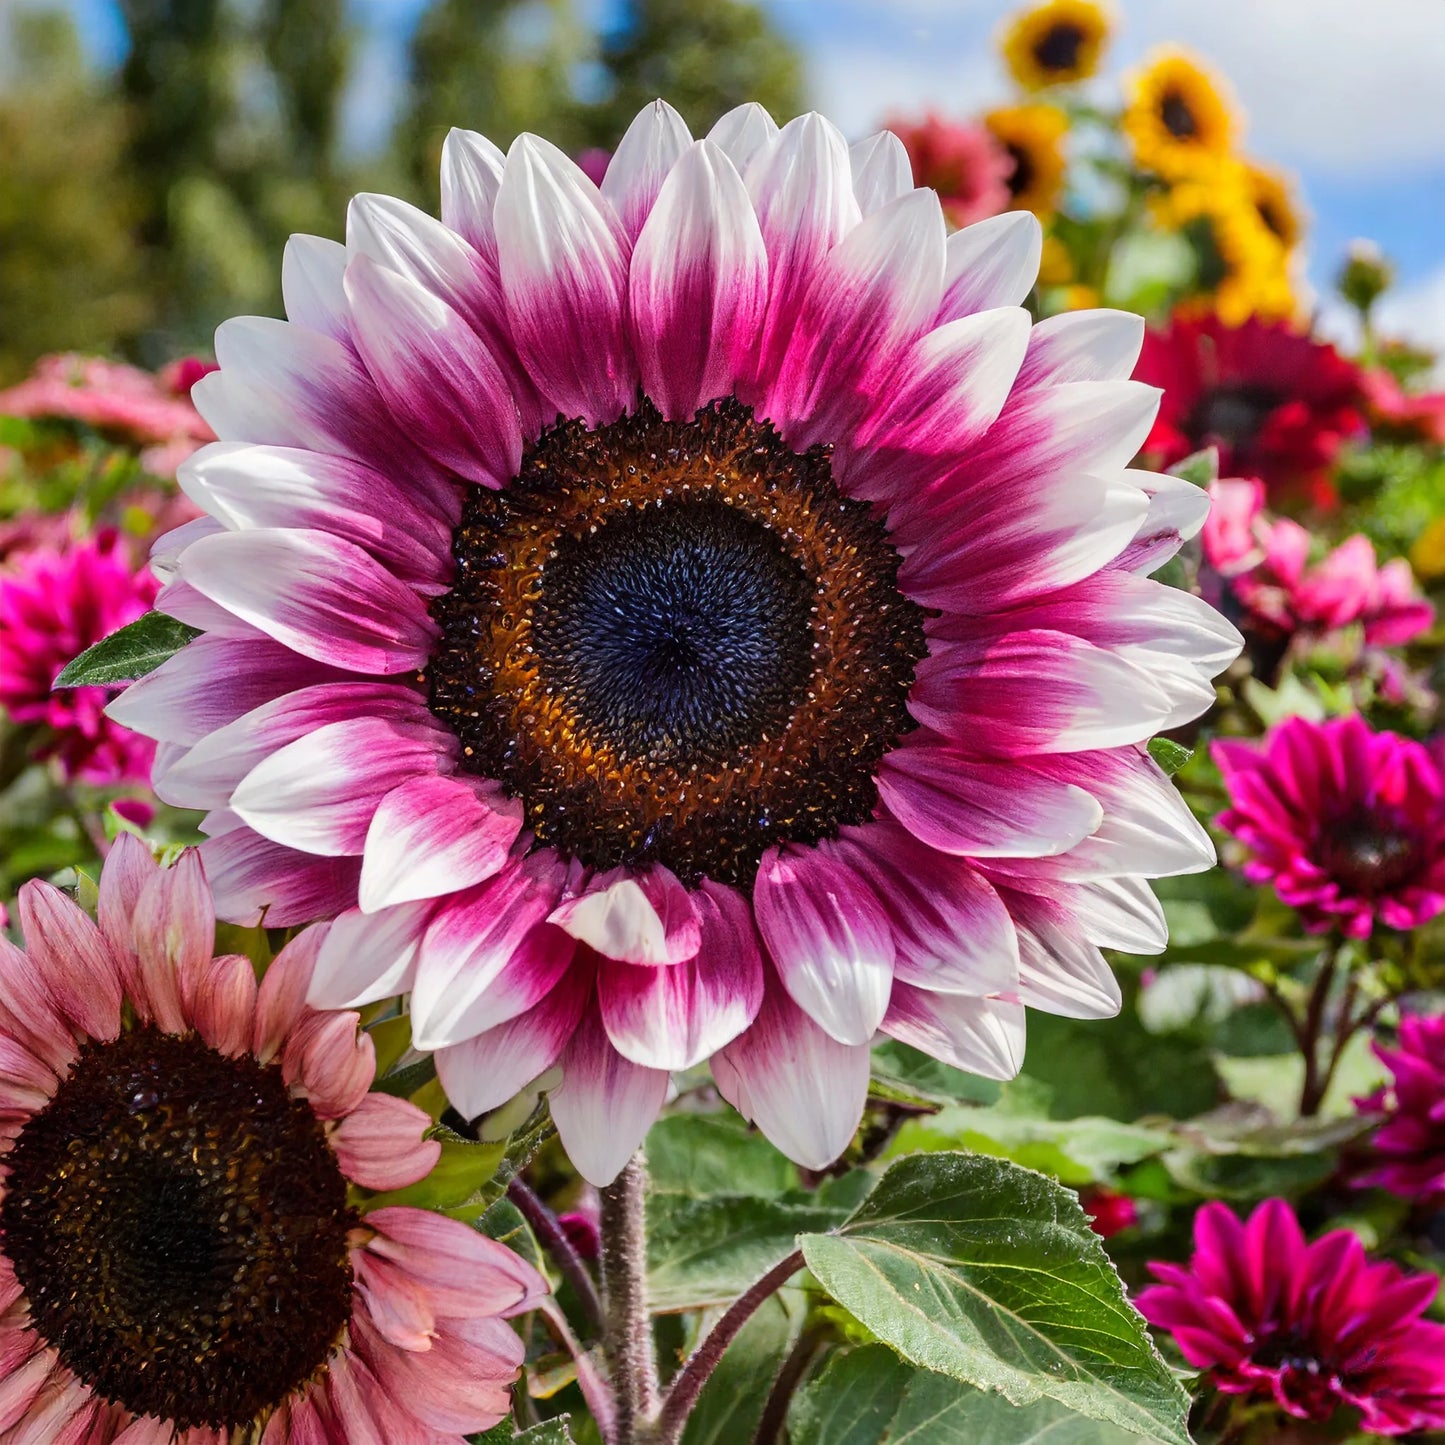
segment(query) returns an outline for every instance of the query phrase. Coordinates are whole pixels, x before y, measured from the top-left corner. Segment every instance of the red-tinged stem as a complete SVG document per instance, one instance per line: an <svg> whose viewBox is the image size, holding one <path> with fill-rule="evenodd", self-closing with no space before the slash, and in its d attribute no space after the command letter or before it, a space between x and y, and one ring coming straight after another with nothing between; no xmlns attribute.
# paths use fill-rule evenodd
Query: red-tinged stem
<svg viewBox="0 0 1445 1445"><path fill-rule="evenodd" d="M591 1274L556 1216L519 1175L513 1178L507 1186L507 1195L528 1222L541 1245L553 1259L564 1278L572 1287L589 1322L600 1327L603 1320L601 1300Z"/></svg>
<svg viewBox="0 0 1445 1445"><path fill-rule="evenodd" d="M583 1348L572 1332L562 1308L554 1298L549 1296L538 1307L558 1341L574 1359L579 1388L605 1442L613 1445L617 1426L615 1401L612 1390L597 1369L590 1354Z"/></svg>

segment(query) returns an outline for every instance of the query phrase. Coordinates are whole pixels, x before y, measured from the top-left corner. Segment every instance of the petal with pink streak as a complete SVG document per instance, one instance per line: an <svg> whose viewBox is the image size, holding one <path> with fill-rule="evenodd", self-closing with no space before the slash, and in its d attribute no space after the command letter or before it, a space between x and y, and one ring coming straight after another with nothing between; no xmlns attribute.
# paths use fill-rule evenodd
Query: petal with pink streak
<svg viewBox="0 0 1445 1445"><path fill-rule="evenodd" d="M261 979L256 1000L251 1049L259 1062L268 1063L279 1053L287 1036L306 1014L306 997L319 951L331 925L317 924L305 929L285 945L272 961Z"/></svg>
<svg viewBox="0 0 1445 1445"><path fill-rule="evenodd" d="M430 592L449 586L451 529L460 513L460 491L454 486L428 491L409 479L404 486L351 459L283 447L214 442L191 456L177 471L184 492L232 531L255 529L311 529L332 533L358 545L399 578Z"/></svg>
<svg viewBox="0 0 1445 1445"><path fill-rule="evenodd" d="M416 978L416 963L421 941L435 908L431 899L397 905L370 914L353 907L335 918L317 953L306 996L310 1007L321 1009L352 1008L397 996L410 990Z"/></svg>
<svg viewBox="0 0 1445 1445"><path fill-rule="evenodd" d="M1103 820L1103 808L1085 789L1057 780L1045 772L1012 763L973 758L939 738L915 733L882 759L876 778L880 797L891 813L918 839L943 853L971 856L1033 856L1067 851L1095 831Z"/></svg>
<svg viewBox="0 0 1445 1445"><path fill-rule="evenodd" d="M215 918L212 896L198 850L188 848L170 868L160 870L142 891L136 905L133 926L138 971L129 991L138 1013L169 1033L185 1033L193 1025L192 1004L214 954Z"/></svg>
<svg viewBox="0 0 1445 1445"><path fill-rule="evenodd" d="M701 943L696 958L665 968L604 961L598 972L598 1000L603 1024L612 1043L630 1061L656 1069L681 1070L693 1067L730 1042L751 1023L761 1005L764 983L763 965L750 905L734 890L706 879L692 896L701 928Z"/></svg>
<svg viewBox="0 0 1445 1445"><path fill-rule="evenodd" d="M903 143L894 132L884 129L854 144L850 147L850 166L855 197L864 218L913 190L912 166Z"/></svg>
<svg viewBox="0 0 1445 1445"><path fill-rule="evenodd" d="M285 244L282 263L282 296L287 319L340 342L350 341L349 313L342 283L346 257L345 247L333 240L306 234L293 234Z"/></svg>
<svg viewBox="0 0 1445 1445"><path fill-rule="evenodd" d="M286 1038L281 1058L283 1078L296 1094L308 1098L315 1114L323 1120L339 1119L354 1111L365 1097L375 1075L375 1050L371 1036L358 1028L359 1014L348 1012L308 1014Z"/></svg>
<svg viewBox="0 0 1445 1445"><path fill-rule="evenodd" d="M1142 349L1145 330L1144 318L1132 312L1104 308L1065 312L1043 320L1032 328L1027 355L1018 376L1021 387L1080 381L1105 381L1129 379Z"/></svg>
<svg viewBox="0 0 1445 1445"><path fill-rule="evenodd" d="M18 912L31 963L60 1011L85 1037L104 1040L115 1039L121 1028L122 967L98 927L84 911L45 881L31 878L18 892Z"/></svg>
<svg viewBox="0 0 1445 1445"><path fill-rule="evenodd" d="M436 1333L436 1319L423 1287L399 1266L367 1250L356 1250L351 1256L357 1287L364 1303L365 1317L387 1346L405 1352L423 1352L430 1349ZM374 1357L364 1347L364 1330L353 1328L353 1343L370 1360ZM376 1351L375 1360L387 1351Z"/></svg>
<svg viewBox="0 0 1445 1445"><path fill-rule="evenodd" d="M937 316L938 324L997 307L1022 305L1037 281L1042 247L1042 229L1035 215L1022 211L1013 211L972 224L950 235L947 242L944 292Z"/></svg>
<svg viewBox="0 0 1445 1445"><path fill-rule="evenodd" d="M352 1112L344 1116L328 1138L346 1179L367 1189L382 1190L403 1189L425 1177L435 1166L442 1150L439 1141L423 1137L432 1120L425 1112L407 1100L383 1094L368 1094Z"/></svg>
<svg viewBox="0 0 1445 1445"><path fill-rule="evenodd" d="M546 1282L532 1266L504 1246L457 1221L422 1209L393 1206L369 1212L366 1225L377 1233L367 1247L367 1251L398 1264L423 1285L439 1318L469 1319L479 1315L514 1315L532 1308L549 1292Z"/></svg>
<svg viewBox="0 0 1445 1445"><path fill-rule="evenodd" d="M626 331L628 240L611 207L577 166L551 143L525 133L512 144L495 210L500 269L509 320L516 347L535 383L563 414L582 417L591 427L611 422L630 406L638 378Z"/></svg>
<svg viewBox="0 0 1445 1445"><path fill-rule="evenodd" d="M1210 495L1203 489L1181 478L1127 469L1124 478L1139 486L1149 499L1148 510L1134 538L1112 563L1115 568L1146 575L1155 571L1178 553L1183 543L1199 533L1209 513Z"/></svg>
<svg viewBox="0 0 1445 1445"><path fill-rule="evenodd" d="M153 784L159 797L175 806L209 810L226 807L240 784L253 769L273 754L325 726L359 717L387 718L401 725L427 726L431 718L422 699L410 688L386 682L359 681L328 683L302 688L267 702L204 737L172 765L153 769Z"/></svg>
<svg viewBox="0 0 1445 1445"><path fill-rule="evenodd" d="M249 1051L258 992L254 965L249 958L239 955L223 955L213 959L200 978L191 1007L196 1030L210 1047L229 1057L238 1057Z"/></svg>
<svg viewBox="0 0 1445 1445"><path fill-rule="evenodd" d="M190 746L259 706L294 690L325 682L351 680L350 674L303 657L273 640L256 635L248 639L209 635L195 638L153 672L126 687L105 709L112 720L161 741Z"/></svg>
<svg viewBox="0 0 1445 1445"><path fill-rule="evenodd" d="M33 1054L59 1076L66 1075L75 1056L73 1036L28 956L0 933L0 1017L9 1031Z"/></svg>
<svg viewBox="0 0 1445 1445"><path fill-rule="evenodd" d="M417 590L399 581L355 544L316 530L256 529L205 538L188 548L182 558L182 579L211 601L304 656L338 667L387 676L417 670L427 662L436 629Z"/></svg>
<svg viewBox="0 0 1445 1445"><path fill-rule="evenodd" d="M1025 1040L1025 1009L1021 1004L1002 1000L939 993L901 983L896 986L881 1031L950 1065L987 1078L1004 1080L1016 1077L1023 1063Z"/></svg>
<svg viewBox="0 0 1445 1445"><path fill-rule="evenodd" d="M741 174L745 174L750 164L759 154L775 144L779 133L778 126L766 109L756 102L746 102L725 113L713 126L706 138L726 154Z"/></svg>
<svg viewBox="0 0 1445 1445"><path fill-rule="evenodd" d="M847 142L837 128L814 112L792 119L774 138L758 146L743 173L759 222L769 258L770 293L767 319L761 333L753 372L756 384L744 389L743 400L753 402L771 386L789 342L808 287L825 256L860 222L861 214L853 189Z"/></svg>
<svg viewBox="0 0 1445 1445"><path fill-rule="evenodd" d="M866 876L890 923L895 945L895 979L912 985L944 993L978 996L1013 991L1018 981L1018 945L1012 921L1005 905L987 881L963 860L931 850L890 821L881 821L844 832L843 845L859 874Z"/></svg>
<svg viewBox="0 0 1445 1445"><path fill-rule="evenodd" d="M159 866L146 843L131 833L121 832L103 866L98 887L98 923L103 936L116 958L123 958L132 951L132 921L136 905L144 888L159 871Z"/></svg>
<svg viewBox="0 0 1445 1445"><path fill-rule="evenodd" d="M325 857L300 851L275 843L243 825L207 839L200 847L219 916L229 922L253 927L264 919L269 926L284 928L334 916L354 903L359 883L361 861L359 857Z"/></svg>
<svg viewBox="0 0 1445 1445"><path fill-rule="evenodd" d="M494 267L498 258L493 214L505 167L505 155L495 144L477 132L453 127L443 145L441 171L441 218L443 223L469 243L489 266Z"/></svg>
<svg viewBox="0 0 1445 1445"><path fill-rule="evenodd" d="M701 405L730 392L763 318L767 300L767 258L759 226L743 183L730 161L707 140L692 145L672 169L636 242L629 282L632 333L644 390L668 420L690 419Z"/></svg>
<svg viewBox="0 0 1445 1445"><path fill-rule="evenodd" d="M0 1431L7 1432L26 1416L57 1367L58 1361L54 1351L48 1348L38 1348L40 1340L29 1331L25 1331L35 1343L26 1357L6 1362L10 1366L0 1380Z"/></svg>
<svg viewBox="0 0 1445 1445"><path fill-rule="evenodd" d="M846 1150L860 1121L867 1096L870 1073L869 1045L844 1045L832 1038L792 1001L784 989L770 975L762 1006L752 1026L712 1059L712 1072L720 1092L744 1117L755 1123L772 1144L792 1159L810 1169L824 1169Z"/></svg>
<svg viewBox="0 0 1445 1445"><path fill-rule="evenodd" d="M383 798L393 789L416 777L435 775L452 740L435 725L363 716L328 724L276 751L252 769L234 790L232 808L253 829L276 842L308 852L327 855L362 855L369 825Z"/></svg>
<svg viewBox="0 0 1445 1445"><path fill-rule="evenodd" d="M413 778L386 795L371 822L367 836L358 902L367 914L392 905L458 892L491 876L501 869L522 826L521 802L506 796L496 784L475 778L432 776Z"/></svg>
<svg viewBox="0 0 1445 1445"><path fill-rule="evenodd" d="M1118 1013L1123 1001L1116 977L1098 948L1086 942L1069 924L1068 916L1057 903L1007 890L1000 890L1014 919L1020 947L1020 982L1017 995L1026 1005L1066 1017L1088 1019L1112 1017Z"/></svg>
<svg viewBox="0 0 1445 1445"><path fill-rule="evenodd" d="M554 1065L574 1032L591 997L593 974L591 965L575 963L534 1007L495 1027L455 1045L438 1049L435 1055L438 1076L449 1100L465 1118L472 1119L502 1105Z"/></svg>
<svg viewBox="0 0 1445 1445"><path fill-rule="evenodd" d="M587 1010L561 1057L562 1083L550 1096L551 1112L570 1161L583 1177L599 1188L611 1183L637 1149L665 1103L669 1080L668 1071L640 1066L623 1057L610 1043L598 1017Z"/></svg>
<svg viewBox="0 0 1445 1445"><path fill-rule="evenodd" d="M468 890L449 899L438 909L424 936L410 1003L414 1038L418 1047L431 1049L457 1043L524 1011L545 995L566 969L576 945L559 929L539 927L555 905L561 889L563 869L550 854L535 854Z"/></svg>
<svg viewBox="0 0 1445 1445"><path fill-rule="evenodd" d="M846 1045L867 1044L885 1014L892 982L895 947L885 911L851 865L847 854L830 840L808 847L793 845L768 851L762 859L754 886L753 902L759 929L783 985L796 1004L833 1038Z"/></svg>
<svg viewBox="0 0 1445 1445"><path fill-rule="evenodd" d="M938 479L955 462L959 452L977 441L997 418L1006 401L1028 341L1030 317L1022 308L999 308L951 322L919 337L894 386L886 388L851 438L840 438L835 468L849 493L887 505Z"/></svg>
<svg viewBox="0 0 1445 1445"><path fill-rule="evenodd" d="M989 615L1024 598L1046 594L1093 574L1116 558L1141 528L1150 506L1146 494L1133 483L1078 474L1063 474L1036 481L1026 489L963 487L955 474L914 497L899 495L889 518L894 543L907 551L899 576L903 592L921 605L969 614Z"/></svg>
<svg viewBox="0 0 1445 1445"><path fill-rule="evenodd" d="M1040 629L1021 631L993 641L932 643L930 655L918 668L908 707L916 719L948 737L973 740L993 754L1059 753L1118 746L1148 739L1172 713L1175 702L1144 668L1120 654L1057 631Z"/></svg>
<svg viewBox="0 0 1445 1445"><path fill-rule="evenodd" d="M600 187L602 196L610 202L628 238L635 242L671 172L693 141L684 119L665 101L658 98L638 112L612 154Z"/></svg>
<svg viewBox="0 0 1445 1445"><path fill-rule="evenodd" d="M156 595L154 610L219 638L239 640L261 640L266 636L257 628L202 594L187 581L177 578L165 583Z"/></svg>
<svg viewBox="0 0 1445 1445"><path fill-rule="evenodd" d="M583 893L562 902L551 913L548 920L608 958L633 964L672 965L694 957L700 945L700 926L689 893L669 870L656 864L642 873L619 868L592 878Z"/></svg>
<svg viewBox="0 0 1445 1445"><path fill-rule="evenodd" d="M521 421L506 376L487 344L455 310L416 282L373 261L369 256L357 255L348 264L346 280L359 350L375 382L397 419L437 461L463 477L489 487L498 488L517 472L522 446Z"/></svg>
<svg viewBox="0 0 1445 1445"><path fill-rule="evenodd" d="M942 289L945 229L939 198L932 190L911 190L858 224L817 264L763 405L792 448L799 450L843 436L896 385L896 378L911 344L928 326Z"/></svg>

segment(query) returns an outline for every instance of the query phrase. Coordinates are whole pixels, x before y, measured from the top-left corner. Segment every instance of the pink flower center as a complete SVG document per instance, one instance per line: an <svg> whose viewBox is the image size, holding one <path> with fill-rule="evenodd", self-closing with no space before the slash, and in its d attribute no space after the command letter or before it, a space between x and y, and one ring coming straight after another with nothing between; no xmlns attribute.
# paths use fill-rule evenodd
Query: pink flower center
<svg viewBox="0 0 1445 1445"><path fill-rule="evenodd" d="M86 1046L50 1101L25 1124L5 1162L8 1173L0 1216L0 1244L24 1290L34 1328L79 1380L99 1396L177 1427L233 1430L258 1420L323 1368L350 1315L352 1283L346 1237L356 1221L337 1160L310 1105L291 1096L277 1065L224 1056L194 1036L169 1035L147 1025Z"/></svg>
<svg viewBox="0 0 1445 1445"><path fill-rule="evenodd" d="M788 841L811 843L873 817L878 761L913 724L905 707L916 665L926 653L922 611L897 590L898 556L870 505L839 494L823 448L798 455L747 408L731 400L702 409L690 423L664 422L649 402L617 423L590 432L579 422L562 423L541 436L509 488L472 491L455 536L457 585L432 608L442 636L426 674L432 710L461 739L464 768L500 781L522 804L537 842L598 869L661 862L688 883L702 875L746 886L767 848Z"/></svg>

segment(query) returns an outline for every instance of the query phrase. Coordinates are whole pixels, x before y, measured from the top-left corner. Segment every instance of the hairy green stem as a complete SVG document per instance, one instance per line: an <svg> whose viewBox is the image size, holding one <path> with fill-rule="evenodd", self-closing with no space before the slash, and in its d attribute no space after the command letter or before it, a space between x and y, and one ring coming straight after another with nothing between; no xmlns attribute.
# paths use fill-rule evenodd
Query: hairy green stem
<svg viewBox="0 0 1445 1445"><path fill-rule="evenodd" d="M615 1180L600 1191L601 1266L603 1291L603 1344L616 1402L615 1430L608 1445L637 1445L648 1437L645 1429L657 1411L659 1393L655 1354L646 1295L645 1198L647 1179L644 1159L640 1151L631 1159Z"/></svg>

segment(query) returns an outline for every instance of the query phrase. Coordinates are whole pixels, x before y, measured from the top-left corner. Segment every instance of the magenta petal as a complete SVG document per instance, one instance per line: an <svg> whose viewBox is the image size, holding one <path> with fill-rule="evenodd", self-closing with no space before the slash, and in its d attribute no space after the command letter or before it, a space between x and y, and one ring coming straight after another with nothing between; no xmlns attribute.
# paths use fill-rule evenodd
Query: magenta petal
<svg viewBox="0 0 1445 1445"><path fill-rule="evenodd" d="M501 869L522 825L521 803L502 794L498 787L473 778L433 775L414 778L387 794L374 815L367 834L359 897L360 908L369 913L393 904L455 892L482 881Z"/></svg>
<svg viewBox="0 0 1445 1445"><path fill-rule="evenodd" d="M667 419L688 420L702 404L730 392L763 318L767 297L767 258L759 226L744 185L729 160L705 140L688 149L671 172L636 243L630 274L632 333L644 389Z"/></svg>
<svg viewBox="0 0 1445 1445"><path fill-rule="evenodd" d="M659 98L638 112L612 154L600 187L602 196L611 204L627 236L635 243L672 171L693 141L686 123L674 108Z"/></svg>
<svg viewBox="0 0 1445 1445"><path fill-rule="evenodd" d="M800 1008L832 1037L845 1044L867 1044L886 1012L893 976L894 942L885 912L836 844L825 841L811 847L790 845L764 854L754 888L754 904L759 928L782 984Z"/></svg>
<svg viewBox="0 0 1445 1445"><path fill-rule="evenodd" d="M563 1081L550 1097L551 1110L568 1157L583 1177L598 1187L611 1183L639 1146L665 1101L669 1080L667 1071L643 1067L627 1060L610 1043L599 1018L585 1014L562 1056Z"/></svg>
<svg viewBox="0 0 1445 1445"><path fill-rule="evenodd" d="M706 880L692 898L703 932L696 958L663 968L604 961L598 972L598 1000L603 1023L615 1048L633 1062L657 1069L681 1070L693 1067L729 1043L751 1023L761 1005L764 983L763 964L748 902L730 888Z"/></svg>
<svg viewBox="0 0 1445 1445"><path fill-rule="evenodd" d="M354 902L360 874L360 858L318 856L280 845L244 826L207 839L200 847L220 918L251 927L264 920L274 927L291 927L334 916Z"/></svg>

